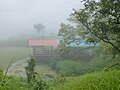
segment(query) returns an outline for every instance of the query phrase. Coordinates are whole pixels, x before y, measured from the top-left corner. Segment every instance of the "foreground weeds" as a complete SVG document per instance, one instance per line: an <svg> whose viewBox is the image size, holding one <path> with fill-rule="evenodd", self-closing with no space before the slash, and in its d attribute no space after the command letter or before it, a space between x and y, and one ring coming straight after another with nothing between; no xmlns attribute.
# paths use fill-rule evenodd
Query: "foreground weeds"
<svg viewBox="0 0 120 90"><path fill-rule="evenodd" d="M50 90L120 90L120 70L113 70L115 71L102 72L90 74L88 74L81 76L77 77L69 78L67 80L64 84L58 85L55 87L53 88L52 86Z"/></svg>

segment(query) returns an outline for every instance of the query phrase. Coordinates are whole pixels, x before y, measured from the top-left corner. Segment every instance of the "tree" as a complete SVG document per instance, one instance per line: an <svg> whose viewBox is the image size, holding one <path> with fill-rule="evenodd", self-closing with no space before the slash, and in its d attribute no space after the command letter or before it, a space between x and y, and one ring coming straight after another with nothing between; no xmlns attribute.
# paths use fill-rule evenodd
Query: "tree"
<svg viewBox="0 0 120 90"><path fill-rule="evenodd" d="M77 19L84 27L84 32L86 33L82 33L85 36L86 42L92 43L96 43L101 42L101 41L111 45L114 49L116 49L119 54L120 54L120 1L118 0L101 0L97 1L93 0L83 0L84 2L84 8L79 10L79 11L74 10L74 14L73 14ZM81 33L82 30L79 32Z"/></svg>
<svg viewBox="0 0 120 90"><path fill-rule="evenodd" d="M74 13L71 14L69 19L68 20L76 25L73 25L74 29L73 31L72 29L72 33L70 37L71 29L68 27L71 27L70 25L61 25L61 27L59 31L60 34L63 38L66 44L67 43L75 42L77 43L81 41L83 42L83 41L90 44L95 44L103 42L112 46L113 50L117 51L118 54L120 54L120 1L118 0L98 0L100 1L92 0L83 0L84 4L84 7L82 9L78 10L74 10ZM68 26L66 27L64 26Z"/></svg>
<svg viewBox="0 0 120 90"><path fill-rule="evenodd" d="M29 86L30 84L30 87L35 79L35 75L37 74L35 71L35 62L33 58L32 59L31 58L29 62L28 60L28 64L25 68L28 82Z"/></svg>
<svg viewBox="0 0 120 90"><path fill-rule="evenodd" d="M39 37L40 32L47 27L45 27L45 26L40 23L41 24L35 24L34 27L37 31Z"/></svg>
<svg viewBox="0 0 120 90"><path fill-rule="evenodd" d="M59 30L58 36L59 35L60 37L61 35L64 41L62 42L65 42L67 44L71 44L71 42L75 41L75 40L77 36L77 34L75 30L77 29L73 28L75 27L69 24L60 23L62 24L60 25L61 27Z"/></svg>

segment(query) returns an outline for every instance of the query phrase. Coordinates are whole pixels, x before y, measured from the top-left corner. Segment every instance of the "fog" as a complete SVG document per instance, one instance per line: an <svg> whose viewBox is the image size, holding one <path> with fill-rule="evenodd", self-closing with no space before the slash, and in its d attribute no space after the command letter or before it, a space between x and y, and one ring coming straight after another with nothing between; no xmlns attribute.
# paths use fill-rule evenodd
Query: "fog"
<svg viewBox="0 0 120 90"><path fill-rule="evenodd" d="M0 0L0 38L3 39L8 38L12 36L23 34L35 34L36 32L32 26L38 23L42 23L45 27L46 25L45 33L53 33L57 34L58 30L59 30L59 26L61 22L65 22L66 18L68 18L71 13L73 12L72 8L74 8L76 9L81 7L80 0Z"/></svg>

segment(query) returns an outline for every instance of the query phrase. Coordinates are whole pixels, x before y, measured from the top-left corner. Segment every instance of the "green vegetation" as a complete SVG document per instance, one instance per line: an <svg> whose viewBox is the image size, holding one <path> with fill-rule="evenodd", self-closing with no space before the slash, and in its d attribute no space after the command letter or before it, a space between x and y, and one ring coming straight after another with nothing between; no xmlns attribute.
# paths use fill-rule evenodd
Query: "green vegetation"
<svg viewBox="0 0 120 90"><path fill-rule="evenodd" d="M18 47L16 48L11 46L17 46L21 45L21 43L17 44L13 43L10 44L11 48L7 47L3 48L0 48L0 90L120 90L120 5L119 0L98 0L100 1L92 0L83 0L84 7L82 9L78 10L74 10L74 12L70 17L68 20L73 23L66 24L62 23L60 28L59 30L59 34L62 38L62 39L57 49L54 53L56 57L51 59L50 57L46 57L50 59L49 60L48 62L47 60L40 64L40 61L36 61L39 62L36 65L34 59L31 59L25 67L27 79L26 78L22 78L10 76L7 76L3 75L1 68L5 70L8 64L11 60L14 55L15 57L14 63L15 62L22 59L30 55L30 48L26 47ZM87 44L87 45L90 44L90 46L96 45L94 48L82 46L80 47L71 46L71 44L74 44L78 45L83 42ZM42 29L46 28L40 24L38 24L34 26L38 32L39 33ZM5 45L3 41L1 45L1 47ZM26 45L27 44L23 43L22 42L22 46ZM40 58L36 58L41 60L42 62L42 57ZM16 43L18 42L17 40ZM44 63L45 65L42 64Z"/></svg>
<svg viewBox="0 0 120 90"><path fill-rule="evenodd" d="M120 70L116 71L118 70L112 70L114 71L104 72L98 72L91 74L87 74L79 77L67 78L66 82L65 82L62 84L57 86L53 89L53 87L51 90L120 90Z"/></svg>
<svg viewBox="0 0 120 90"><path fill-rule="evenodd" d="M120 70L112 70L110 71L95 72L93 73L84 75L76 77L61 77L51 80L46 80L38 79L38 81L35 85L34 87L37 87L31 90L42 90L44 87L44 90L119 90L120 88ZM27 80L22 78L20 79L21 78L17 78L10 76L4 76L1 72L0 77L0 90L29 90L30 88L28 84L27 85ZM39 88L41 87L42 89Z"/></svg>
<svg viewBox="0 0 120 90"><path fill-rule="evenodd" d="M34 90L32 89L36 90L40 90L47 89L47 87L46 82L45 82L39 78L40 79L36 78L36 77L38 73L36 72L35 71L35 65L36 67L35 61L32 57L28 62L28 64L25 68L27 77L27 82L29 86L29 89Z"/></svg>
<svg viewBox="0 0 120 90"><path fill-rule="evenodd" d="M56 67L60 70L59 75L58 77L50 79L47 79L43 73L50 74L50 72L52 72L51 75L55 75L53 71L48 67L44 66L46 65L41 65L37 64L37 65L35 68L35 72L37 71L38 74L35 75L38 75L37 80L34 81L33 86L32 84L30 88L29 84L27 83L27 79L17 78L9 76L4 76L2 73L0 77L2 78L0 81L1 86L0 89L5 90L28 90L31 88L31 90L41 90L44 88L44 90L71 90L69 89L76 90L105 90L103 89L110 90L119 90L120 88L119 84L120 82L120 75L119 77L120 71L120 66L117 66L113 67L113 71L111 68L110 71L103 71L106 66L106 69L108 65L112 65L114 62L113 63L111 58L111 60L109 59L106 61L104 61L105 59L99 57L90 62L93 65L87 66L90 64L82 63L84 62L79 63L75 61L67 60L58 61ZM86 74L90 72L90 71L94 72L90 74ZM100 72L95 72L95 71L99 71ZM116 59L113 60L117 60L117 57ZM43 74L44 76L40 75ZM92 66L91 67L91 68L88 67ZM41 87L42 89L40 89ZM79 76L80 75L82 76ZM15 87L16 86L18 87Z"/></svg>
<svg viewBox="0 0 120 90"><path fill-rule="evenodd" d="M68 20L71 23L66 24L62 23L59 32L59 36L62 36L63 40L64 43L69 45L69 44L73 43L73 42L77 44L83 42L90 44L97 44L104 43L108 45L108 46L112 48L112 50L111 51L117 54L120 54L120 19L120 5L119 0L98 0L100 1L92 0L82 0L83 2L84 8L78 10L74 10L74 14L73 12Z"/></svg>
<svg viewBox="0 0 120 90"><path fill-rule="evenodd" d="M102 56L98 56L94 57L94 59L88 61L82 60L84 61L80 60L75 60L77 59L69 60L71 59L67 60L64 60L64 59L57 61L54 63L54 67L56 70L57 74L61 74L61 73L65 76L77 76L89 73L92 73L98 71L103 71L107 68L117 63L120 63L119 59L120 59L120 58L115 58L113 60L112 56L107 56L107 57L103 55L104 56L100 55Z"/></svg>
<svg viewBox="0 0 120 90"><path fill-rule="evenodd" d="M0 75L0 90L28 90L28 86L26 80L27 79L17 78L10 76L4 76L1 72Z"/></svg>
<svg viewBox="0 0 120 90"><path fill-rule="evenodd" d="M4 48L0 48L0 69L1 67L3 71L4 70L7 68L8 64L15 55L14 63L15 62L21 60L29 56L30 56L30 48L28 47L2 47Z"/></svg>
<svg viewBox="0 0 120 90"><path fill-rule="evenodd" d="M120 71L120 15L119 13L120 9L120 5L119 0L98 0L100 1L92 0L82 0L84 7L81 9L77 10L73 9L75 11L70 16L68 20L68 23L64 24L65 23L61 23L59 31L59 35L60 37L61 35L62 39L58 48L58 52L60 56L61 60L60 60L56 63L56 67L58 70L58 72L63 72L61 73L65 76L69 76L69 78L66 78L64 82L62 83L57 85L56 88L52 88L51 90L119 90L120 88L120 84L119 86L120 80L120 75L119 77ZM95 45L95 47L92 51L88 50L89 51L81 50L75 50L74 46L72 51L71 46L71 44L78 45L81 43L85 43L88 45ZM75 56L71 57L77 53L79 55L85 55L86 53L85 52L91 52L89 54L94 56L94 58L90 59L87 55L88 58L88 62L85 62L87 59L83 58L81 60L81 56ZM75 73L78 77L70 78L73 77ZM108 71L110 72L104 72L104 70ZM85 74L82 76L78 76L82 74ZM116 69L117 70L112 70L112 69ZM91 73L92 74L87 74L87 73Z"/></svg>
<svg viewBox="0 0 120 90"><path fill-rule="evenodd" d="M58 74L61 73L65 76L76 76L81 75L86 73L85 69L87 68L83 67L84 63L80 62L82 63L78 62L69 60L65 60L63 61L59 61L56 66Z"/></svg>

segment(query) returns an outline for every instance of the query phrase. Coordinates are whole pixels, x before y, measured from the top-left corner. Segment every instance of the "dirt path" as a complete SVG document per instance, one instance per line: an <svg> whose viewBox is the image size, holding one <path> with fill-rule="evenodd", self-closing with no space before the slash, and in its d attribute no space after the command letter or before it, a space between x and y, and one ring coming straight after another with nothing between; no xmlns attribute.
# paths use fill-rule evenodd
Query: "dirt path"
<svg viewBox="0 0 120 90"><path fill-rule="evenodd" d="M30 60L30 57L28 57L24 59L16 62L16 63L11 64L7 73L7 75L11 75L19 77L23 77L26 78L26 75L25 68L27 65L27 61ZM51 76L52 78L52 76L55 77L57 76L55 72L56 71L54 71L49 67L46 65L41 64L37 64L36 68L35 69L36 73L37 71L38 73L39 74L43 77Z"/></svg>
<svg viewBox="0 0 120 90"><path fill-rule="evenodd" d="M27 61L31 58L29 57L28 57L24 59L16 62L16 63L11 64L8 70L7 75L12 75L20 77L26 77L25 68L27 65Z"/></svg>

